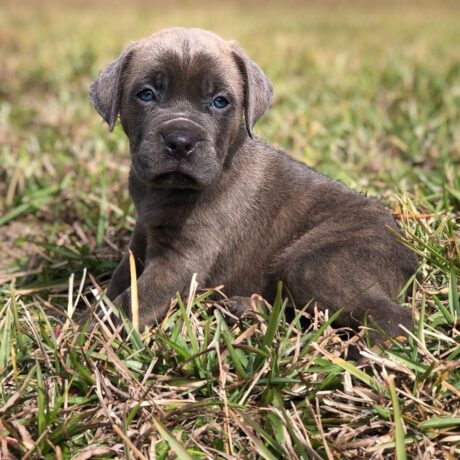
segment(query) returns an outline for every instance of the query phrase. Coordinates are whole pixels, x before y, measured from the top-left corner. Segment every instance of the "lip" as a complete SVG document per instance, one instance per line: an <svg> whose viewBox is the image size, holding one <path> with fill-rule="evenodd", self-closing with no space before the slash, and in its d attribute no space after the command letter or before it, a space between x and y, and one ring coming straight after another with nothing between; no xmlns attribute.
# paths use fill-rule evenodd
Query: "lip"
<svg viewBox="0 0 460 460"><path fill-rule="evenodd" d="M155 187L162 188L187 189L192 189L196 190L201 188L195 178L178 170L175 171L162 173L156 176L151 180L151 184Z"/></svg>
<svg viewBox="0 0 460 460"><path fill-rule="evenodd" d="M145 168L134 159L131 164L132 170L139 180L150 186L155 188L172 189L186 189L201 190L203 185L193 172L193 169L186 163L175 161L174 163L162 168L158 168L160 171L154 171L149 168L147 164Z"/></svg>

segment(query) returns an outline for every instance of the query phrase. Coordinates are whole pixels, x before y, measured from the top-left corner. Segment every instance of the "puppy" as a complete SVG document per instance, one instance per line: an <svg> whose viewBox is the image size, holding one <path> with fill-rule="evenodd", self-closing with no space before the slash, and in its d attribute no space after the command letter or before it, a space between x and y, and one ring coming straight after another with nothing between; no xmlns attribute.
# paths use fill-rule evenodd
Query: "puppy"
<svg viewBox="0 0 460 460"><path fill-rule="evenodd" d="M132 160L129 189L136 208L137 220L129 246L135 257L141 326L150 326L162 320L172 297L186 290L194 272L201 286L224 285L226 294L235 298L236 312L243 314L247 304L246 299L256 292L271 301L278 279L284 283L297 307L312 301L331 312L344 309L336 324L357 329L365 322L375 323L389 336L402 335L399 325L411 328L411 310L402 308L393 300L416 268L417 258L400 243L394 233L398 228L391 216L381 205L315 172L254 136L252 127L270 106L273 90L269 79L235 42L226 41L213 33L197 29L174 28L161 31L127 46L118 58L102 71L89 90L92 104L112 130L118 117L128 138ZM130 273L127 255L115 270L107 296L130 313Z"/></svg>

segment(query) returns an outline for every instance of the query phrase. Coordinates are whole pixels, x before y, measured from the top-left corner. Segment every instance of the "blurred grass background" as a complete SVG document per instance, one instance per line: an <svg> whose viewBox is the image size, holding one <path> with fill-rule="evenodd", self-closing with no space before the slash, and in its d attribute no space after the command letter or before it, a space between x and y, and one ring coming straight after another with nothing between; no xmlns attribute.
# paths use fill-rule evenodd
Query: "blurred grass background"
<svg viewBox="0 0 460 460"><path fill-rule="evenodd" d="M120 128L110 135L88 101L87 88L99 70L116 57L125 44L164 27L178 25L210 28L228 39L236 39L263 68L275 84L275 97L272 109L257 125L257 133L285 149L312 167L357 189L383 198L388 203L394 193L410 193L421 206L428 199L439 201L444 193L454 190L460 159L460 5L456 2L369 2L361 1L213 2L83 1L27 1L19 3L8 1L0 8L0 159L0 223L10 225L0 227L6 256L2 265L14 270L20 256L19 245L13 251L10 244L30 234L37 243L43 235L49 248L49 234L67 241L74 235L83 257L103 245L104 238L116 239L125 234L126 218L132 211L125 186L129 162L127 143ZM21 267L31 265L29 253L21 263Z"/></svg>
<svg viewBox="0 0 460 460"><path fill-rule="evenodd" d="M2 132L4 160L2 166L9 174L12 168L32 163L29 173L32 182L46 174L41 153L53 154L57 177L72 173L73 163L98 157L96 167L105 172L105 163L126 150L121 132L110 138L88 103L87 88L92 77L117 54L128 41L142 37L158 29L174 25L195 26L213 30L228 38L237 39L273 80L276 92L273 108L258 126L258 133L324 172L362 189L375 190L388 183L394 191L414 191L414 183L426 176L442 182L447 168L459 159L460 41L458 2L392 2L388 3L331 1L321 2L277 2L169 3L140 1L128 2L33 2L29 0L0 10ZM35 143L41 155L30 154L30 142ZM97 156L109 150L111 155Z"/></svg>
<svg viewBox="0 0 460 460"><path fill-rule="evenodd" d="M72 303L73 272L77 283L86 267L93 283L104 285L127 243L133 223L133 211L126 186L129 163L128 145L120 126L111 134L91 106L87 94L89 83L130 42L164 27L183 26L208 28L229 39L237 39L275 84L273 108L257 123L255 132L319 171L361 191L381 198L399 219L420 259L420 283L414 287L411 305L431 329L430 354L426 355L423 329L418 330L420 342L408 348L403 363L413 371L414 399L420 381L433 383L430 415L453 415L449 427L459 427L460 411L454 397L460 390L460 375L453 363L458 359L458 278L460 274L459 229L460 181L460 3L456 1L281 1L190 2L133 0L128 2L104 0L58 1L2 1L0 5L0 313L0 367L7 377L0 393L3 404L12 396L29 369L26 365L10 380L16 362L9 351L15 347L7 312L18 303L24 310L56 312ZM424 438L436 453L457 458L455 432L444 448L438 437L423 430L417 442ZM414 411L404 422L414 426L429 415L415 411L403 388L398 394L405 402L403 410ZM323 421L328 440L336 437L334 422ZM382 418L386 430L393 402L388 398ZM346 459L365 452L352 446L343 454ZM35 440L44 431L33 431L34 418L28 428ZM43 345L19 338L29 344L38 354ZM325 370L327 356L313 365ZM339 371L337 367L327 367L333 380ZM320 455L328 456L328 445L325 439ZM450 388L435 379L444 374ZM440 326L447 336L436 336L434 330ZM335 443L334 452L341 452L340 443ZM393 456L392 436L388 450Z"/></svg>

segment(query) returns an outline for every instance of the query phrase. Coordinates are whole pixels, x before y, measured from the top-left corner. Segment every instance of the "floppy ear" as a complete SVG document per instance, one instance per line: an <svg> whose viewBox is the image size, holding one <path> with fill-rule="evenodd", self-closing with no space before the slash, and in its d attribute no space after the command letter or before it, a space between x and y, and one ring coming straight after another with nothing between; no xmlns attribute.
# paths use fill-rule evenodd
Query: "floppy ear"
<svg viewBox="0 0 460 460"><path fill-rule="evenodd" d="M90 86L89 94L92 104L96 110L107 123L112 131L116 123L120 108L121 82L122 74L131 56L133 49L133 45L128 45L122 52L118 58L111 63L103 70L99 74L97 78Z"/></svg>
<svg viewBox="0 0 460 460"><path fill-rule="evenodd" d="M269 79L262 70L234 41L231 45L233 49L233 55L241 73L244 81L244 111L246 126L249 135L252 139L253 135L252 128L257 121L269 108L272 100L273 92L273 87Z"/></svg>

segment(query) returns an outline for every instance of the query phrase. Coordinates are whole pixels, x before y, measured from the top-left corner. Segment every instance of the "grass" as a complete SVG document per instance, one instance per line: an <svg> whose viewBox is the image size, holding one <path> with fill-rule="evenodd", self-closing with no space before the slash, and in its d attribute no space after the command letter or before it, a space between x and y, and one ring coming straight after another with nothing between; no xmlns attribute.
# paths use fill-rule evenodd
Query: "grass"
<svg viewBox="0 0 460 460"><path fill-rule="evenodd" d="M459 216L460 200L460 9L452 2L393 3L381 4L327 2L268 4L243 7L243 3L170 6L136 0L127 5L100 0L66 5L48 0L48 8L29 0L19 5L7 2L0 9L0 322L0 458L265 458L351 458L459 458L460 448ZM241 324L228 327L222 302L210 301L211 290L200 290L192 283L189 297L175 299L162 326L139 335L125 319L124 338L108 324L97 323L93 330L77 330L73 318L106 284L126 245L133 223L133 209L125 186L129 167L127 143L119 126L111 135L88 103L87 87L100 68L115 56L126 42L170 25L202 26L239 41L272 78L277 93L271 111L256 125L256 132L316 169L380 199L390 208L404 230L404 240L421 258L417 277L405 306L414 310L415 332L407 341L390 343L385 351L363 349L360 364L347 358L351 339L330 327L332 318L321 314L312 305L298 311L295 320L287 322L281 294ZM307 330L299 325L303 315L311 320ZM109 308L102 299L98 308Z"/></svg>

